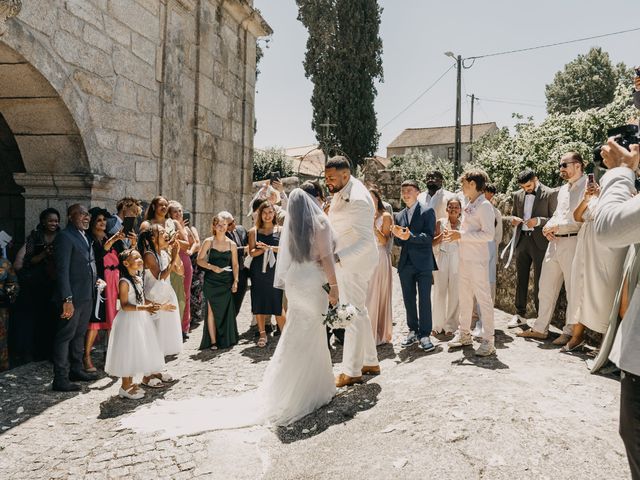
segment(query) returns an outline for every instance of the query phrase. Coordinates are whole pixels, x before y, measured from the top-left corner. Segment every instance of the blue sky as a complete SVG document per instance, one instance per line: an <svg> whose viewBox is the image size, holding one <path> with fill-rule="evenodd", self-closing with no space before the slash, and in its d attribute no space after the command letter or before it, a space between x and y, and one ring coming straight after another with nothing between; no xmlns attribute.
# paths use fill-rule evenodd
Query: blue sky
<svg viewBox="0 0 640 480"><path fill-rule="evenodd" d="M447 69L453 61L443 53L450 50L466 57L569 40L639 27L637 1L551 0L522 1L493 0L489 1L453 0L447 2L428 0L379 0L383 10L381 33L383 43L384 82L379 85L376 109L380 128L410 103ZM614 63L640 64L640 31L535 51L477 60L472 68L463 70L463 123L469 122L470 101L465 94L474 94L481 99L476 105L474 122L496 121L499 126L513 126L512 112L516 112L542 120L545 115L544 86L551 82L555 73L580 53L586 53L591 46L600 46L609 53ZM273 146L290 147L314 143L315 137L310 125L312 113L310 103L312 83L304 77L303 62L307 32L297 19L295 0L255 0L255 5L275 31L260 65L256 102L257 131L254 145L259 148ZM449 125L455 124L455 69L452 69L440 82L406 112L383 129L378 150L383 156L387 146L404 128Z"/></svg>

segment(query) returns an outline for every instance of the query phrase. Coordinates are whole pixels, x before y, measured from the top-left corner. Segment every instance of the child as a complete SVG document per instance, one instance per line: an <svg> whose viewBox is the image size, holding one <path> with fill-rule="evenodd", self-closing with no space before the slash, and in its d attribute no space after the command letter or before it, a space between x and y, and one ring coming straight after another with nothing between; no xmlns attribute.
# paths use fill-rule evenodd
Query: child
<svg viewBox="0 0 640 480"><path fill-rule="evenodd" d="M162 225L154 224L151 228L140 235L140 245L143 256L145 270L144 277L144 291L145 297L154 302L162 304L167 303L178 306L177 296L170 283L170 275L172 271L183 274L182 264L179 255L179 245L174 236L170 237ZM159 343L164 355L174 355L181 352L183 340L182 335L181 319L178 310L169 311L163 310L157 312L153 316ZM172 381L166 373L161 376L161 381ZM171 256L166 250L171 247ZM157 384L148 386L160 386L157 381L153 383Z"/></svg>
<svg viewBox="0 0 640 480"><path fill-rule="evenodd" d="M145 301L143 291L142 280L139 273L143 267L142 259L138 251L129 248L119 255L120 263L119 298L121 307L114 320L108 344L107 359L104 370L110 375L122 377L122 383L119 393L120 397L138 400L144 396L143 390L137 385L133 383L133 376L141 374L149 375L154 372L160 372L164 367L164 357L159 345L150 313L154 313L160 309L167 310L176 308L172 305L161 305ZM145 377L142 382L151 378Z"/></svg>

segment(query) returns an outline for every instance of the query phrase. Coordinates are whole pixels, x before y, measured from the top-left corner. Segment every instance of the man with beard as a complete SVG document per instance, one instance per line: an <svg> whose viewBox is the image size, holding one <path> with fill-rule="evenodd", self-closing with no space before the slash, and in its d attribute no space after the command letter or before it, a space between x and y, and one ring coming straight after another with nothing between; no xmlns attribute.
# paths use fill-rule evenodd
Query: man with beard
<svg viewBox="0 0 640 480"><path fill-rule="evenodd" d="M377 258L378 252L373 230L375 208L370 193L362 183L351 175L349 159L341 156L330 158L325 167L325 181L328 189L333 194L328 216L335 235L335 250L336 276L341 304L352 304L358 311L345 330L342 372L336 379L337 388L362 382L362 375L376 375L380 373L380 369L370 321L366 307L366 297L369 281L377 263L371 260Z"/></svg>
<svg viewBox="0 0 640 480"><path fill-rule="evenodd" d="M447 216L447 203L449 199L455 196L455 194L446 190L442 187L444 179L443 175L440 171L434 170L434 171L427 173L425 179L427 187L427 191L420 193L418 197L418 202L425 206L434 210L436 217L436 221Z"/></svg>
<svg viewBox="0 0 640 480"><path fill-rule="evenodd" d="M572 265L577 243L577 236L582 224L575 221L573 213L582 199L587 182L587 177L584 173L584 162L579 153L569 152L562 157L559 164L560 176L567 182L559 189L557 197L557 208L543 229L543 234L549 241L544 260L540 277L539 304L538 317L531 329L516 334L520 337L539 339L546 339L548 335L548 328L554 311L557 298L564 280L567 299L571 299L571 275ZM565 323L562 334L552 344L562 346L568 342L572 334L572 325ZM566 319L574 318L574 305L569 301L567 306Z"/></svg>
<svg viewBox="0 0 640 480"><path fill-rule="evenodd" d="M548 241L542 232L547 222L552 216L557 206L557 192L545 186L539 181L535 172L530 169L526 169L518 174L518 183L521 189L513 195L512 224L516 228L512 242L515 253L516 270L517 278L515 303L516 313L508 324L508 328L515 328L526 324L526 315L531 264L534 268L534 284L533 288L534 302L537 315L539 306L538 297L539 281Z"/></svg>

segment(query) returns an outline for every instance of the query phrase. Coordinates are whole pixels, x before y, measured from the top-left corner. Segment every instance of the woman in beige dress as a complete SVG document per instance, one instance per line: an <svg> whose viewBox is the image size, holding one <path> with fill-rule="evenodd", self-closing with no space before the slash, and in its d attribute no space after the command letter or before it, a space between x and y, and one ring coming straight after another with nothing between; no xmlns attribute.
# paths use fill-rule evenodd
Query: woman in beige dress
<svg viewBox="0 0 640 480"><path fill-rule="evenodd" d="M385 208L380 193L374 189L369 189L370 193L373 199L376 210L374 222L374 233L376 237L378 249L378 263L369 284L366 305L372 325L373 334L376 345L390 343L392 339L392 270L390 254L391 238L391 228L393 221L392 215Z"/></svg>

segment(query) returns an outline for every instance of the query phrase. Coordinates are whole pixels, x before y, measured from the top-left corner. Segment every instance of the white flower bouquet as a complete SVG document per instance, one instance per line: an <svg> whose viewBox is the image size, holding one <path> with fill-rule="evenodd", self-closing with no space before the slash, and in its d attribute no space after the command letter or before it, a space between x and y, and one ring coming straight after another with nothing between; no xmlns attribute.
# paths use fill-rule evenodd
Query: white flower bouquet
<svg viewBox="0 0 640 480"><path fill-rule="evenodd" d="M324 316L323 324L333 330L338 329L343 329L347 327L353 318L359 311L356 307L350 304L341 304L334 306L330 306L328 312L322 315Z"/></svg>

